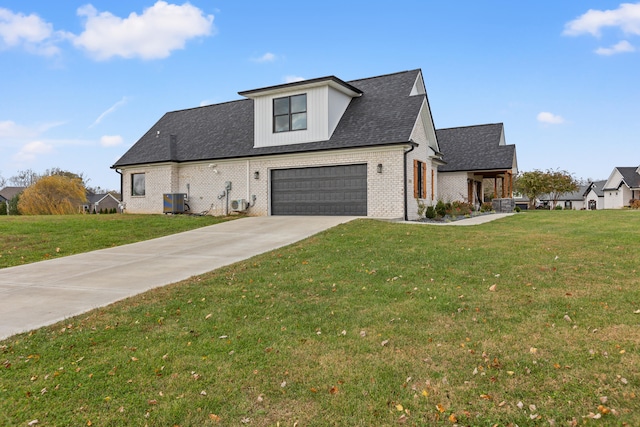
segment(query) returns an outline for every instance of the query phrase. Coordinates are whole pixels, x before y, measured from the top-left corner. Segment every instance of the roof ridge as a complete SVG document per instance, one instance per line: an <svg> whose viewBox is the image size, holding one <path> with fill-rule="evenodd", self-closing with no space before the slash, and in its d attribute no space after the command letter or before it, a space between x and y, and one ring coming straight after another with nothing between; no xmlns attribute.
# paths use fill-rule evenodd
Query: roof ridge
<svg viewBox="0 0 640 427"><path fill-rule="evenodd" d="M441 128L435 129L438 130L444 130L461 129L474 127L491 126L500 125L504 126L504 122L497 122L495 123L489 123L473 125L459 126L455 127Z"/></svg>
<svg viewBox="0 0 640 427"><path fill-rule="evenodd" d="M352 82L369 80L379 78L388 77L401 74L413 72L419 72L423 71L419 68L415 69L408 70L395 72L380 75L361 78L347 81L347 83L351 83Z"/></svg>

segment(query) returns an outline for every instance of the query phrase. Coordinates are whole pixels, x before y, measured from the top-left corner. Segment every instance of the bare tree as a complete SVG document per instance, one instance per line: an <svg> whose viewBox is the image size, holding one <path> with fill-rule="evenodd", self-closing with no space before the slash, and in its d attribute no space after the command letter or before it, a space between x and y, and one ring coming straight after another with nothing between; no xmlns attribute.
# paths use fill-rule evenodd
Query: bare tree
<svg viewBox="0 0 640 427"><path fill-rule="evenodd" d="M35 183L39 179L39 175L30 169L18 171L17 175L15 175L9 178L9 182L15 186L22 187L28 187Z"/></svg>
<svg viewBox="0 0 640 427"><path fill-rule="evenodd" d="M0 173L0 188L4 188L6 184L6 180Z"/></svg>

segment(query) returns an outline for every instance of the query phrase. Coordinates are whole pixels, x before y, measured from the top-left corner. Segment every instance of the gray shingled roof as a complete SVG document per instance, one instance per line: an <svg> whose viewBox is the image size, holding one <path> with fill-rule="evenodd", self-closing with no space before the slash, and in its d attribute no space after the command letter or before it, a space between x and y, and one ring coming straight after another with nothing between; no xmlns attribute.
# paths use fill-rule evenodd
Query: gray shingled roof
<svg viewBox="0 0 640 427"><path fill-rule="evenodd" d="M622 174L624 182L631 188L636 188L634 189L640 188L640 174L637 173L638 167L617 167L618 171Z"/></svg>
<svg viewBox="0 0 640 427"><path fill-rule="evenodd" d="M301 152L395 144L408 142L425 96L410 96L411 90L421 70L414 70L347 82L362 92L362 96L353 98L330 139L325 141L281 146L254 148L254 100L248 99L167 113L114 164L112 168L141 164L163 162L171 160L181 162L221 159ZM170 151L170 135L176 135L175 154Z"/></svg>
<svg viewBox="0 0 640 427"><path fill-rule="evenodd" d="M567 201L565 200L574 201L580 201L584 200L585 193L587 192L591 185L590 183L585 185L580 185L577 190L572 192L559 194L557 198L558 201ZM544 201L550 201L552 197L548 194L543 194L539 196L539 200Z"/></svg>
<svg viewBox="0 0 640 427"><path fill-rule="evenodd" d="M10 200L16 195L22 192L26 187L7 186L0 190L0 197L4 200Z"/></svg>
<svg viewBox="0 0 640 427"><path fill-rule="evenodd" d="M442 129L436 131L438 143L441 151L447 164L438 167L439 172L507 170L514 167L515 151L515 145L499 145L503 129L503 123L481 125Z"/></svg>
<svg viewBox="0 0 640 427"><path fill-rule="evenodd" d="M591 189L595 192L598 197L604 197L604 192L603 190L605 185L607 181L605 180L601 180L599 181L591 182L589 186L588 185L584 192L586 197L586 193Z"/></svg>

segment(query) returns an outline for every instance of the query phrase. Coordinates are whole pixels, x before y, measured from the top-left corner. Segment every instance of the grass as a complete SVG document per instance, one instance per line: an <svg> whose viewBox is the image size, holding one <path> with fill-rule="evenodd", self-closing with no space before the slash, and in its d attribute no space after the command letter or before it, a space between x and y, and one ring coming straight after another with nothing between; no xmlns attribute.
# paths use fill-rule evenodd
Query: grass
<svg viewBox="0 0 640 427"><path fill-rule="evenodd" d="M163 236L217 223L224 219L208 216L128 215L79 215L57 216L0 216L0 268L13 266L136 242Z"/></svg>
<svg viewBox="0 0 640 427"><path fill-rule="evenodd" d="M476 227L441 227L358 220L332 229L297 244L106 307L50 327L13 337L0 343L0 425L23 425L38 419L37 426L88 425L202 426L207 425L292 426L389 426L393 425L444 426L640 425L640 227L640 214L627 211L547 211L525 213Z"/></svg>

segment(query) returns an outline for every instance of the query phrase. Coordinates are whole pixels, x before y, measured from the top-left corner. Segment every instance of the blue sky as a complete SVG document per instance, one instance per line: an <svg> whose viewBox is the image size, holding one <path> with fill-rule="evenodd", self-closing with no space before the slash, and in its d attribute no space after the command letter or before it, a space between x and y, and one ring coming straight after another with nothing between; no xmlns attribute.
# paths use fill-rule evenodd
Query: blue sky
<svg viewBox="0 0 640 427"><path fill-rule="evenodd" d="M583 179L606 179L615 166L640 166L640 2L539 0L535 1L490 0L434 1L300 1L193 0L188 3L171 0L86 1L4 0L0 6L0 176L8 179L20 170L31 169L38 173L55 167L83 174L92 186L119 190L119 175L109 167L166 112L239 99L238 92L300 79L334 75L345 81L418 68L422 69L436 128L504 122L507 143L516 144L520 171L562 168Z"/></svg>

